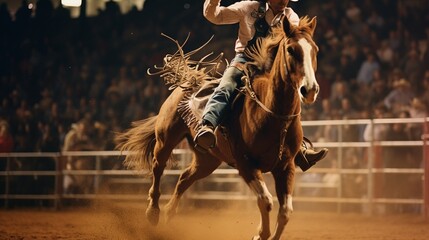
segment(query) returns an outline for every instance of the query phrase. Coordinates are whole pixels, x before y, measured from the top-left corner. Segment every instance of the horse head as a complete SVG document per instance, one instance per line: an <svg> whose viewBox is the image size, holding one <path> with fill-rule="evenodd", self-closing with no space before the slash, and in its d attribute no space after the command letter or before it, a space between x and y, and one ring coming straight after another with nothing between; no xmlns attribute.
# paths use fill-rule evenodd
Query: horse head
<svg viewBox="0 0 429 240"><path fill-rule="evenodd" d="M298 90L301 102L308 104L312 103L316 100L319 90L319 84L318 84L315 76L315 72L317 68L317 56L318 48L313 39L313 36L316 25L316 19L314 16L311 20L307 17L301 18L298 26L295 26L290 23L287 17L283 17L283 21L279 28L282 29L285 35L284 41L280 41L279 50L282 48L284 49L286 72L291 81Z"/></svg>

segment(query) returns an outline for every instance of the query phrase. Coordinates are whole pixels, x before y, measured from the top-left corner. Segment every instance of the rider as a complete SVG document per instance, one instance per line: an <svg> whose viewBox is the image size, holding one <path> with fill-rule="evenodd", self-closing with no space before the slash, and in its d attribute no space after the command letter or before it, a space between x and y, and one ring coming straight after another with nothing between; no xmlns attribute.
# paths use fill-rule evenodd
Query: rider
<svg viewBox="0 0 429 240"><path fill-rule="evenodd" d="M250 60L243 54L246 47L254 43L258 37L265 37L268 31L269 25L273 20L276 15L283 13L288 19L291 24L298 25L299 21L299 17L291 8L287 7L289 0L271 0L249 1L240 1L226 7L220 5L220 0L205 0L203 12L204 16L211 22L215 24L230 24L239 23L238 37L235 44L235 50L236 54L231 63L224 73L220 83L209 100L205 108L203 115L200 129L197 133L194 140L197 145L206 150L215 146L216 140L214 129L219 125L221 118L228 109L235 93L235 89L241 85L241 79L243 72L233 65L236 63L242 64ZM319 151L315 151L304 143L295 159L295 163L304 171L311 167L326 156L328 149L324 148ZM299 0L290 0L294 2Z"/></svg>

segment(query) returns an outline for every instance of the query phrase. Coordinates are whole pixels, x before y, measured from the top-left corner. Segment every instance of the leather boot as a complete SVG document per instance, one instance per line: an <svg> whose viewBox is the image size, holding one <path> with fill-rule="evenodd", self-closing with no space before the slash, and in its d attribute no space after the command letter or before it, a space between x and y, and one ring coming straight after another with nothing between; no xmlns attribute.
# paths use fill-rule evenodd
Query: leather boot
<svg viewBox="0 0 429 240"><path fill-rule="evenodd" d="M323 148L319 151L315 151L311 142L306 138L304 138L303 144L299 152L298 153L295 158L295 164L301 168L303 172L305 172L319 161L326 157L328 150L327 148ZM309 146L304 142L308 142L310 146Z"/></svg>
<svg viewBox="0 0 429 240"><path fill-rule="evenodd" d="M214 133L214 128L211 124L207 124L201 126L194 139L196 149L204 153L208 151L209 149L214 147L216 144L216 137Z"/></svg>

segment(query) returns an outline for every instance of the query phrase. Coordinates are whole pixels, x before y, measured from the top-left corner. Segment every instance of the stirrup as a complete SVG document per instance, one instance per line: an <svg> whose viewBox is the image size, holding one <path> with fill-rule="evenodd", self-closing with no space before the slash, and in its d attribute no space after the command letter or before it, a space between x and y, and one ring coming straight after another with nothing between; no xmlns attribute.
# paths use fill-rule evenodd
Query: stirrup
<svg viewBox="0 0 429 240"><path fill-rule="evenodd" d="M308 138L304 136L303 139L302 144L305 149L314 149L314 147L312 143Z"/></svg>
<svg viewBox="0 0 429 240"><path fill-rule="evenodd" d="M206 125L203 125L200 129L196 135L194 139L195 144L195 148L201 152L205 153L211 148L215 147L216 143L216 136L215 136L213 128Z"/></svg>
<svg viewBox="0 0 429 240"><path fill-rule="evenodd" d="M306 153L300 151L297 156L298 158L298 160L296 162L297 165L301 168L303 172L307 171L307 170L316 164L316 163L325 158L329 150L326 148L322 148L322 149L316 152L316 151L311 155L307 155L306 157Z"/></svg>
<svg viewBox="0 0 429 240"><path fill-rule="evenodd" d="M295 158L295 164L299 166L303 172L307 171L310 168L316 164L316 163L325 158L329 150L327 148L323 148L319 151L315 151L312 143L308 138L304 137L302 143L302 147ZM312 151L311 155L306 153L308 152L306 151Z"/></svg>

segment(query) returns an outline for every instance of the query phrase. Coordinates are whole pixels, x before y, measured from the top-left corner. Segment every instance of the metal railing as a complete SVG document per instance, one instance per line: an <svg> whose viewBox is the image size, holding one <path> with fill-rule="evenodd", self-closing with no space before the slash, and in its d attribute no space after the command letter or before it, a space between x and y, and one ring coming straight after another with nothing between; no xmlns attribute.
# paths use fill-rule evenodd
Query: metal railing
<svg viewBox="0 0 429 240"><path fill-rule="evenodd" d="M429 205L429 148L427 131L421 140L405 141L373 141L365 142L361 141L349 142L343 141L344 137L343 127L354 125L371 125L373 130L375 125L382 124L386 125L397 123L405 124L412 123L420 123L425 132L429 117L420 119L377 119L318 121L303 121L304 133L308 127L323 126L336 126L337 130L337 140L330 142L314 142L315 147L330 147L329 164L334 162L335 166L319 164L306 173L297 172L296 190L294 202L299 203L323 203L334 204L337 211L342 212L348 204L360 205L363 211L370 213L376 212L379 205L393 204L418 206L422 214L428 217ZM50 200L55 208L59 207L65 199L107 199L130 200L144 200L147 196L147 189L151 182L148 178L136 177L142 174L133 170L121 169L114 169L103 167L103 161L121 161L119 151L103 151L48 153L0 153L0 198L3 202L3 207L8 207L16 200ZM198 183L186 193L185 199L202 200L247 200L255 198L239 177L236 170L223 166L224 168L217 169L212 175ZM383 177L395 174L411 176L415 179L420 179L422 197L387 197L383 193L386 187L379 182ZM422 153L421 158L422 166L394 168L381 166L378 162L382 157L379 153L387 148L419 148ZM173 153L182 158L178 167L165 170L164 175L171 177L167 182L167 188L171 188L183 168L190 160L190 151L186 149L175 149ZM91 178L89 191L81 192L67 192L64 186L65 176L86 177ZM20 191L26 177L35 179L48 178L51 184L50 192L24 191ZM367 155L358 161L366 161L366 166L358 168L350 168L345 166L352 156L347 156L346 149L357 149ZM79 158L83 157L91 163L91 169L65 169L65 158ZM27 162L35 159L54 161L55 169L41 170L22 167ZM350 187L346 179L350 178L361 178L362 182L358 186L364 190L359 196L347 196L346 190ZM120 190L124 185L132 190L128 192L121 192L108 191L104 188L117 184ZM317 176L318 180L311 181L305 180L309 176ZM168 199L171 192L166 192L161 199ZM210 184L215 185L214 189L208 189ZM330 181L320 179L332 177ZM144 184L147 188L140 187ZM318 195L313 193L319 191Z"/></svg>

